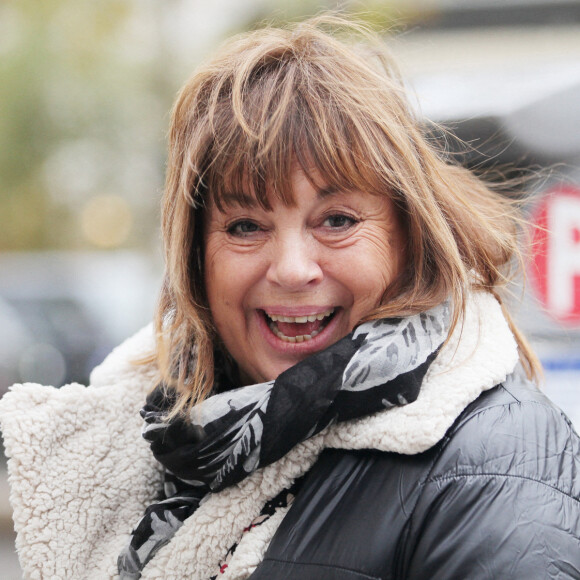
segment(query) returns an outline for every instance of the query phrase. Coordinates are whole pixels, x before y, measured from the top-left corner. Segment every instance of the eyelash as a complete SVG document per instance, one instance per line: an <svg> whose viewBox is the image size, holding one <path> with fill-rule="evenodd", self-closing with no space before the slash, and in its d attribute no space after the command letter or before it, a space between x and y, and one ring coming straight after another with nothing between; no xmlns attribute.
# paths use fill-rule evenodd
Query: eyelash
<svg viewBox="0 0 580 580"><path fill-rule="evenodd" d="M329 229L327 230L343 232L356 225L360 220L347 214L337 213L325 216L321 223L322 227ZM229 224L226 229L227 233L235 237L242 238L248 237L255 233L260 232L262 228L254 221L247 219L242 219ZM342 222L340 225L331 225L326 223L332 220L338 220ZM248 226L250 229L248 232Z"/></svg>
<svg viewBox="0 0 580 580"><path fill-rule="evenodd" d="M228 234L232 235L236 237L246 237L258 231L260 231L260 227L254 222L250 220L239 220L227 226L226 230ZM256 229L249 231L239 231L244 226L249 226Z"/></svg>
<svg viewBox="0 0 580 580"><path fill-rule="evenodd" d="M331 229L343 231L357 224L359 220L349 215L340 213L336 214L332 214L325 217L322 223L324 225L327 221L335 219L347 221L349 223L345 224L332 226L333 225L324 226Z"/></svg>

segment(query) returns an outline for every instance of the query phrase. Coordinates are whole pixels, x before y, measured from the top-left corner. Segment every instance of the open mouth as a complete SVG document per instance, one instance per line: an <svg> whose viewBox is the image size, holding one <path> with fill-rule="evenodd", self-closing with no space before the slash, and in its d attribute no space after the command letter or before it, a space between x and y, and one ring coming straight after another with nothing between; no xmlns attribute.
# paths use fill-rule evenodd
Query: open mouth
<svg viewBox="0 0 580 580"><path fill-rule="evenodd" d="M298 343L310 340L319 334L327 325L335 314L335 308L331 308L321 313L302 316L286 316L270 314L264 312L270 330L280 339L286 342L294 343Z"/></svg>

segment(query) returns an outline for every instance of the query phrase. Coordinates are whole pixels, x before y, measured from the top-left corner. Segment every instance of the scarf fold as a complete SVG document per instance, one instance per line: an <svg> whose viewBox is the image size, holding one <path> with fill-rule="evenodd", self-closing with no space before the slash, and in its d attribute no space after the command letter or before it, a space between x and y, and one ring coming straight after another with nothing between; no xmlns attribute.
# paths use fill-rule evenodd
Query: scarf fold
<svg viewBox="0 0 580 580"><path fill-rule="evenodd" d="M175 394L160 385L150 394L141 413L145 423L143 435L150 443L154 456L165 468L164 498L148 507L133 531L129 543L117 560L121 580L140 579L142 570L160 548L167 544L186 519L191 516L208 494L218 492L241 481L255 470L274 463L294 447L334 423L368 415L394 407L409 404L416 400L425 374L449 333L450 308L448 300L429 311L408 317L384 319L365 323L329 348L314 354L284 372L274 381L228 390L212 396L193 408L187 418L165 419L175 402ZM216 385L216 390L223 390L223 385Z"/></svg>

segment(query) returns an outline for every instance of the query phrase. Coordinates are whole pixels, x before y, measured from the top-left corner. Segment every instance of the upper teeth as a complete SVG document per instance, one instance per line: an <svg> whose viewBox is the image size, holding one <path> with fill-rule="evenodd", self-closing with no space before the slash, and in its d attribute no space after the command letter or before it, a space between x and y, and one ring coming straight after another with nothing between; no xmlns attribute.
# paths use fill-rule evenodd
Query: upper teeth
<svg viewBox="0 0 580 580"><path fill-rule="evenodd" d="M303 316L295 316L297 317L269 314L266 315L273 321L277 321L289 323L300 323L313 322L316 320L321 320L326 317L330 316L334 311L334 307L324 312L318 314L314 314Z"/></svg>

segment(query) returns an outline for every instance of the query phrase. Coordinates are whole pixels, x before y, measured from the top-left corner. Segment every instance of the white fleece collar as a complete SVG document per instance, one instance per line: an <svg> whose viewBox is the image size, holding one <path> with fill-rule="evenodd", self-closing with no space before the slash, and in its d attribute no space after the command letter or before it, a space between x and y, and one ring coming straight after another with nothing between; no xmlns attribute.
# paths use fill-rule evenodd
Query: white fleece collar
<svg viewBox="0 0 580 580"><path fill-rule="evenodd" d="M423 383L417 400L410 404L336 426L330 430L325 439L325 446L330 447L352 449L375 449L406 454L415 454L425 451L440 441L461 412L484 391L504 381L514 369L518 361L517 345L498 303L489 293L479 293L472 296L468 302L463 323L458 326L429 369Z"/></svg>
<svg viewBox="0 0 580 580"><path fill-rule="evenodd" d="M138 412L155 377L155 366L131 363L152 351L154 334L149 326L115 350L93 373L89 389L76 385L55 389L33 385L19 385L0 401L0 417L8 455L17 543L26 578L55 577L101 578L115 576L116 558L146 506L153 501L160 485L160 470L140 435L141 423ZM145 568L143 580L168 578L205 580L216 572L218 564L232 544L242 539L222 580L245 579L257 566L283 514L242 536L243 529L259 514L262 506L310 469L325 447L352 449L370 448L409 454L420 453L436 444L466 406L484 391L503 381L513 371L518 359L517 346L498 303L490 294L478 293L470 298L463 323L459 325L427 373L418 399L409 405L389 409L372 416L336 425L299 445L279 461L256 472L237 485L210 496Z"/></svg>

